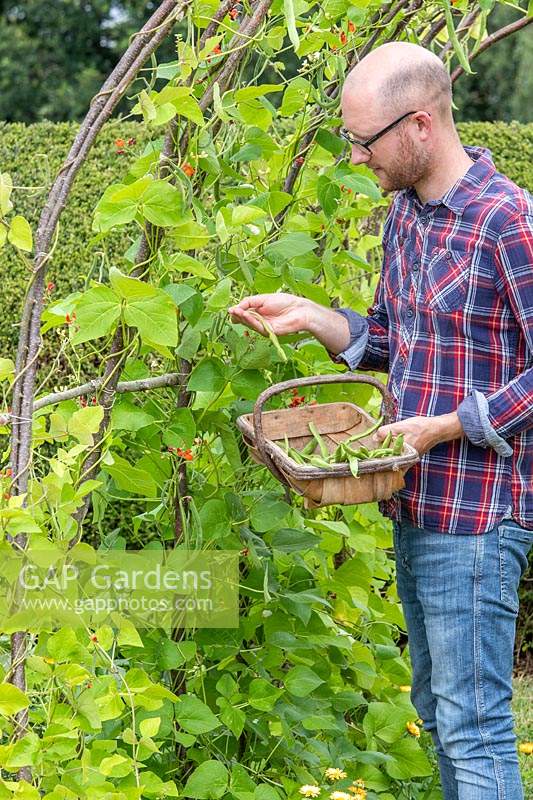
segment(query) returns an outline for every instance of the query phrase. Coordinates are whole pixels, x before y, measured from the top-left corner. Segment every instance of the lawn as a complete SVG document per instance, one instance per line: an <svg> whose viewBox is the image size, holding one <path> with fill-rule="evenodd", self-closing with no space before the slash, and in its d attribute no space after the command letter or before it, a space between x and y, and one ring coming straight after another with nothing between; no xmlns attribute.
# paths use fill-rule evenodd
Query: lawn
<svg viewBox="0 0 533 800"><path fill-rule="evenodd" d="M513 687L513 710L515 717L515 728L519 743L526 741L533 741L533 675L515 676ZM524 798L533 798L533 756L519 754L521 768L524 785Z"/></svg>

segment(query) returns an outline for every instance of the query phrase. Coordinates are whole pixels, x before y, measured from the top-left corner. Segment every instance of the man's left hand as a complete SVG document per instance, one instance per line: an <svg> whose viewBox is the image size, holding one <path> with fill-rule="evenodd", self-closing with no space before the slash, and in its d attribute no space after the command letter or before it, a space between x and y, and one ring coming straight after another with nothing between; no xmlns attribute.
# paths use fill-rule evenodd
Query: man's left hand
<svg viewBox="0 0 533 800"><path fill-rule="evenodd" d="M448 414L429 417L419 416L413 417L397 422L381 426L373 435L377 446L382 442L390 431L394 437L400 434L404 434L404 441L414 447L421 456L437 444L457 438L465 435L456 411Z"/></svg>

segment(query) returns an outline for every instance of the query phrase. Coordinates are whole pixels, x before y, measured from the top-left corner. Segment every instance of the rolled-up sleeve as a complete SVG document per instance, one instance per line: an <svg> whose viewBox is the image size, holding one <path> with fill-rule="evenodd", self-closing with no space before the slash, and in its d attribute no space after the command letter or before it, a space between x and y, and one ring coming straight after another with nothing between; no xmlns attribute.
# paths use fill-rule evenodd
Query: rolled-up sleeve
<svg viewBox="0 0 533 800"><path fill-rule="evenodd" d="M492 446L502 455L509 455L514 451L505 440L533 426L533 366L519 374L492 394L483 395L475 390L465 398L457 408L457 412L467 436L475 444L485 447ZM499 237L495 254L496 288L502 298L508 302L524 338L528 352L533 358L533 213L518 213L506 224Z"/></svg>

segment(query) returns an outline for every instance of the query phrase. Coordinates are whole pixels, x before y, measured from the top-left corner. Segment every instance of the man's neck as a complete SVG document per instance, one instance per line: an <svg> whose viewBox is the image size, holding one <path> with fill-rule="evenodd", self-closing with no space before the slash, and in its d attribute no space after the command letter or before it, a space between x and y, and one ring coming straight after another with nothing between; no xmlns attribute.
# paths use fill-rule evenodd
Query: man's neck
<svg viewBox="0 0 533 800"><path fill-rule="evenodd" d="M416 183L414 187L422 204L426 203L431 200L438 200L465 175L475 162L469 157L460 142L438 149L441 154L432 168L425 177Z"/></svg>

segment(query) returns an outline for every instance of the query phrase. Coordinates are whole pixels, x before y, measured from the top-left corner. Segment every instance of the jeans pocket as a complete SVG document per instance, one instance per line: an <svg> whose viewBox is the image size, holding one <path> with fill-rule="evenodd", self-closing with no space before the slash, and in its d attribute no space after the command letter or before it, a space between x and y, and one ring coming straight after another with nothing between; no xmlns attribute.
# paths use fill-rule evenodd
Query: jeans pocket
<svg viewBox="0 0 533 800"><path fill-rule="evenodd" d="M500 572L500 599L514 614L518 613L519 605L518 591L520 580L528 565L528 554L533 542L533 531L525 529L516 523L503 521L498 527Z"/></svg>

